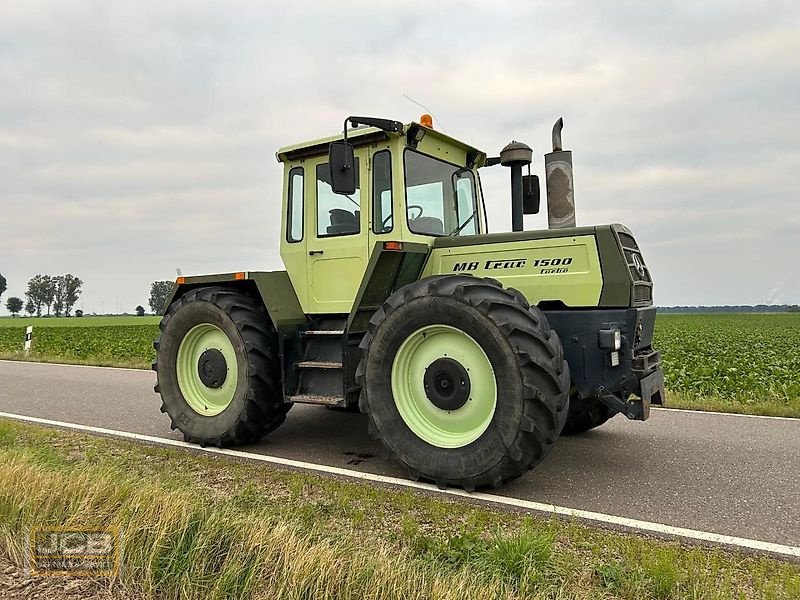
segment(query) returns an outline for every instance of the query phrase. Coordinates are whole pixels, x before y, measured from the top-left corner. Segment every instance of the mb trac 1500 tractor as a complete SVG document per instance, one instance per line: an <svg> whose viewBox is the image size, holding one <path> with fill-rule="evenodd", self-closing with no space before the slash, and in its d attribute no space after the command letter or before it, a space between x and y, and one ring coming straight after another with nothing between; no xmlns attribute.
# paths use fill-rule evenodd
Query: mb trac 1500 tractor
<svg viewBox="0 0 800 600"><path fill-rule="evenodd" d="M254 442L276 429L296 402L355 409L367 414L369 431L413 477L462 488L496 487L542 462L560 435L588 431L620 412L630 419L647 420L651 403L661 403L664 396L660 355L652 346L656 308L652 305L652 279L633 234L622 225L575 226L571 152L561 150L561 119L553 129L553 151L545 156L549 230L523 231L523 215L539 211L539 179L529 173L532 153L527 145L513 141L496 158L434 129L429 114L408 125L383 118L348 117L342 135L284 147L276 155L283 168L280 253L287 270L178 277L161 322L154 365L163 409L189 442L223 447ZM489 234L480 179L480 170L499 164L510 168L513 232Z"/></svg>

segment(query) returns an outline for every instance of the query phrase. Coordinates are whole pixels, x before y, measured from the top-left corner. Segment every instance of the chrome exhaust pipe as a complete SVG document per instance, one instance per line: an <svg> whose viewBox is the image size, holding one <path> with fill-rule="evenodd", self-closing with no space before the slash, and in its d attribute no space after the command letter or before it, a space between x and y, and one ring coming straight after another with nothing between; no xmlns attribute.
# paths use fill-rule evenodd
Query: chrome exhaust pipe
<svg viewBox="0 0 800 600"><path fill-rule="evenodd" d="M553 152L544 155L548 206L548 225L550 229L576 227L574 196L574 180L572 160L572 152L563 150L561 134L563 127L563 118L559 118L552 129L552 136Z"/></svg>

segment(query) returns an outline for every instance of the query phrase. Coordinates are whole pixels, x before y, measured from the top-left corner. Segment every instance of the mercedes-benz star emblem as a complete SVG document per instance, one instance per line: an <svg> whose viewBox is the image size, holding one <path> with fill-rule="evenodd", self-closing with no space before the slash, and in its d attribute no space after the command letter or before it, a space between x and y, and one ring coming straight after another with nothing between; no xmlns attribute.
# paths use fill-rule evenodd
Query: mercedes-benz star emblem
<svg viewBox="0 0 800 600"><path fill-rule="evenodd" d="M638 275L643 278L645 277L646 268L644 264L640 255L635 253L632 258L633 258L633 265Z"/></svg>

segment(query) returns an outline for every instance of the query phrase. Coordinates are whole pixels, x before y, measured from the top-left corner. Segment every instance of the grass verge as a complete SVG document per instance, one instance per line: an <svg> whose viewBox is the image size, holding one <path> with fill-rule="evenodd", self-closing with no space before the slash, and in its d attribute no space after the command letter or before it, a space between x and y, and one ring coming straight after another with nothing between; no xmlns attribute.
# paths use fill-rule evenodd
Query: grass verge
<svg viewBox="0 0 800 600"><path fill-rule="evenodd" d="M773 397L755 398L742 396L735 398L726 398L712 395L702 396L695 394L689 394L667 390L667 400L666 407L670 408L752 415L800 418L800 398L787 398Z"/></svg>
<svg viewBox="0 0 800 600"><path fill-rule="evenodd" d="M81 358L39 353L33 353L26 355L22 352L0 352L0 360L7 360L25 362L37 362L57 364L110 367L134 369L140 369L151 370L151 363L138 359L116 359L109 357L91 357Z"/></svg>
<svg viewBox="0 0 800 600"><path fill-rule="evenodd" d="M83 527L119 526L124 532L123 571L111 585L136 598L400 598L407 599L516 598L779 598L800 597L800 566L770 558L613 532L555 519L540 519L408 491L378 488L332 478L43 428L0 420L0 551L17 563L23 558L25 531L38 524Z"/></svg>

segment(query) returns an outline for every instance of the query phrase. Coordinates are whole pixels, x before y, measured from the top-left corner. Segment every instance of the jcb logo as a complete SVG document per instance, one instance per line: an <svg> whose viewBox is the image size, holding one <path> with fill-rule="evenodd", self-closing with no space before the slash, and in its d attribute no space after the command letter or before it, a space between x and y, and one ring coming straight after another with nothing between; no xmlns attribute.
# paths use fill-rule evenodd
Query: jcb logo
<svg viewBox="0 0 800 600"><path fill-rule="evenodd" d="M31 529L28 540L28 561L31 574L41 576L115 576L119 571L121 559L121 539L120 532L114 528L90 529L76 529L61 527L39 527Z"/></svg>

